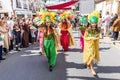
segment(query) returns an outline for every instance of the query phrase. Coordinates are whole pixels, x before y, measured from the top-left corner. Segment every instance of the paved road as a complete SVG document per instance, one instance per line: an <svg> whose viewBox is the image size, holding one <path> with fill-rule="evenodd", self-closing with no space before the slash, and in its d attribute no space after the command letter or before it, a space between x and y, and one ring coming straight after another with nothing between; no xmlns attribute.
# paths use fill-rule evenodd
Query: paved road
<svg viewBox="0 0 120 80"><path fill-rule="evenodd" d="M61 51L60 50L57 59L57 64L53 72L49 72L48 67L47 59L43 56L40 56L38 53L38 49L39 49L38 45L33 45L26 49L23 49L23 50L19 52L15 52L12 54L8 55L6 60L1 62L0 65L0 80L120 80L120 49L114 47L105 39L100 41L100 54L101 60L96 66L95 64L95 68L98 73L98 77L96 78L93 77L90 71L91 70L86 69L83 67L82 52L80 51L79 44L79 40L78 33L76 32L74 32L74 34L77 45L75 48L71 47L70 51L65 53Z"/></svg>

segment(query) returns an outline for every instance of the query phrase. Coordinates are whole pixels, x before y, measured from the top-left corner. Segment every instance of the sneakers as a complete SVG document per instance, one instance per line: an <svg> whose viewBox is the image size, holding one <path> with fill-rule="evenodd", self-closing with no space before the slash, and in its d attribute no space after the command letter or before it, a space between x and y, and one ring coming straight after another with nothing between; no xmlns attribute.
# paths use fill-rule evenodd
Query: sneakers
<svg viewBox="0 0 120 80"><path fill-rule="evenodd" d="M0 60L5 60L5 58L1 58Z"/></svg>

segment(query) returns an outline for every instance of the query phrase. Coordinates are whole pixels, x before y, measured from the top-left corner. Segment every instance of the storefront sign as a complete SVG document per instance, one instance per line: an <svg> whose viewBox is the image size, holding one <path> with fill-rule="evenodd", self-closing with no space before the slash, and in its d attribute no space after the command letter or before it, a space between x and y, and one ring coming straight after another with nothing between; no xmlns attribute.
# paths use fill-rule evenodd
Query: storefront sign
<svg viewBox="0 0 120 80"><path fill-rule="evenodd" d="M27 11L29 12L25 11L16 11L17 16L18 14L21 15L19 14L24 14L31 15L33 13L31 12Z"/></svg>

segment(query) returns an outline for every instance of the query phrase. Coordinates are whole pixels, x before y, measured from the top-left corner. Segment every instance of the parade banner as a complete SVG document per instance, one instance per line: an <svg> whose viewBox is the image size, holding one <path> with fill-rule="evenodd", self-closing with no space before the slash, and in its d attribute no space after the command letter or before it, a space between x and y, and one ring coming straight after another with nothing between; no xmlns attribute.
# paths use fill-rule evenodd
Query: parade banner
<svg viewBox="0 0 120 80"><path fill-rule="evenodd" d="M65 8L72 5L76 3L77 2L79 1L77 0L74 0L60 4L50 6L46 6L47 9L66 9L64 10L69 9L71 8Z"/></svg>
<svg viewBox="0 0 120 80"><path fill-rule="evenodd" d="M69 7L65 7L67 8L59 8L59 10L71 10L73 8Z"/></svg>

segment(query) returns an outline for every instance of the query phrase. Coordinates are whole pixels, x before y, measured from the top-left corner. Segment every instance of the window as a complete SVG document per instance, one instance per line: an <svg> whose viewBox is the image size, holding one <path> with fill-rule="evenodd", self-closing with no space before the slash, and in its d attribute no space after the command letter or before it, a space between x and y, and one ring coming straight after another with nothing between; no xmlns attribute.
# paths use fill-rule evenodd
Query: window
<svg viewBox="0 0 120 80"><path fill-rule="evenodd" d="M28 4L27 0L23 0L23 7L24 9L28 9L28 5L26 4Z"/></svg>
<svg viewBox="0 0 120 80"><path fill-rule="evenodd" d="M2 2L0 0L0 8L2 8Z"/></svg>
<svg viewBox="0 0 120 80"><path fill-rule="evenodd" d="M17 8L21 8L21 4L20 0L16 0L16 6Z"/></svg>
<svg viewBox="0 0 120 80"><path fill-rule="evenodd" d="M27 4L25 2L23 6L25 10L26 8L27 10Z"/></svg>
<svg viewBox="0 0 120 80"><path fill-rule="evenodd" d="M30 2L29 6L29 10L32 10L32 4Z"/></svg>

